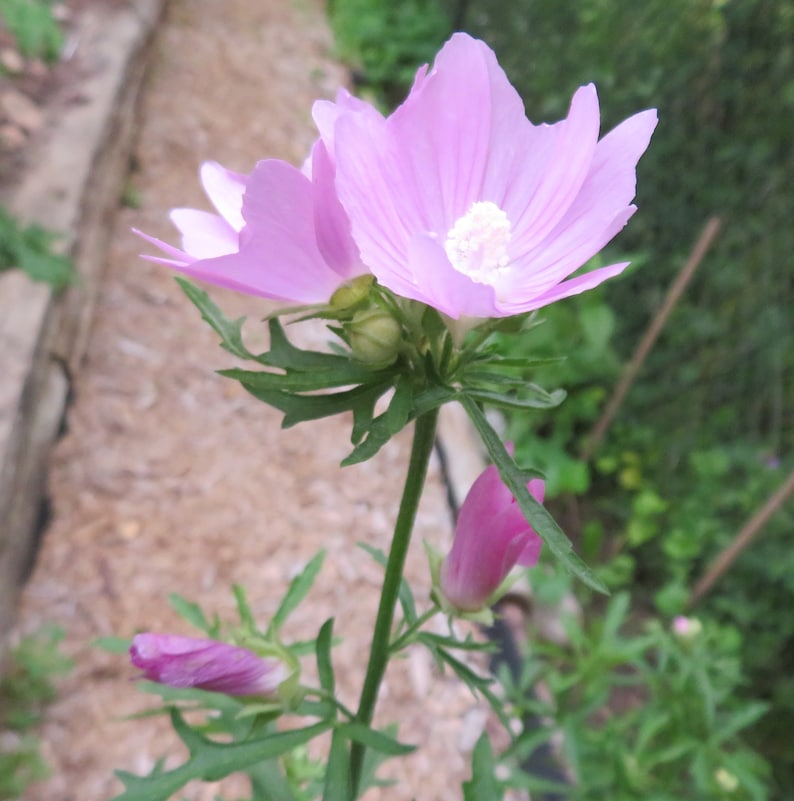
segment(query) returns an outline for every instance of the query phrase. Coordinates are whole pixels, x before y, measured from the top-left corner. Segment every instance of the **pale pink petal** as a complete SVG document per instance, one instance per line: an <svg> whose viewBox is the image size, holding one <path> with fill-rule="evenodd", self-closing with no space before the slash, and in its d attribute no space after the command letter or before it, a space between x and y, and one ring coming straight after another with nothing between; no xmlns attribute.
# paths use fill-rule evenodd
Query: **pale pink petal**
<svg viewBox="0 0 794 801"><path fill-rule="evenodd" d="M171 266L181 265L185 265L189 263L193 260L188 254L159 239L146 234L138 229L133 228L132 232L172 257L172 260L161 259L160 257L155 257L147 256L142 254L142 257L153 262L167 264Z"/></svg>
<svg viewBox="0 0 794 801"><path fill-rule="evenodd" d="M340 283L340 276L326 264L317 246L314 227L314 202L312 184L298 169L282 161L266 160L258 163L248 181L243 204L243 216L247 225L241 237L240 252L208 261L194 266L223 279L247 287L250 292L273 298L305 303L327 302Z"/></svg>
<svg viewBox="0 0 794 801"><path fill-rule="evenodd" d="M234 252L238 249L238 233L220 216L204 211L185 208L171 210L169 217L182 235L182 242L183 250L193 259L212 258Z"/></svg>
<svg viewBox="0 0 794 801"><path fill-rule="evenodd" d="M589 173L598 138L600 120L597 94L594 86L590 84L577 90L572 100L568 118L554 127L557 135L548 153L544 154L546 162L539 184L523 212L517 216L507 210L515 232L513 247L517 252L527 251L542 242L574 202Z"/></svg>
<svg viewBox="0 0 794 801"><path fill-rule="evenodd" d="M416 86L405 102L392 114L387 123L399 149L398 157L403 168L402 184L395 189L402 207L409 204L419 210L426 229L443 236L460 216L464 214L481 193L491 144L492 70L500 75L506 89L514 92L498 66L491 50L465 35L457 34L452 37L438 54L433 69ZM521 108L520 99L515 95L516 104Z"/></svg>
<svg viewBox="0 0 794 801"><path fill-rule="evenodd" d="M314 145L312 153L313 210L316 239L319 251L327 264L343 281L367 272L361 261L357 247L352 238L349 219L338 198L334 183L335 171L324 142L320 140Z"/></svg>
<svg viewBox="0 0 794 801"><path fill-rule="evenodd" d="M606 280L620 274L628 266L630 262L623 262L594 270L577 277L562 282L540 295L534 297L529 301L519 304L512 308L520 307L520 312L530 311L542 308L564 298L572 296L594 288ZM509 310L509 314L519 313L519 310ZM505 310L509 308L505 303Z"/></svg>
<svg viewBox="0 0 794 801"><path fill-rule="evenodd" d="M493 287L477 283L453 268L443 248L436 239L425 233L424 235L415 236L409 245L409 264L416 281L415 292L406 296L426 302L453 319L457 319L461 316L480 317L484 318L498 315Z"/></svg>
<svg viewBox="0 0 794 801"><path fill-rule="evenodd" d="M360 251L362 260L387 287L390 274L402 282L412 283L412 277L408 263L410 232L419 232L427 230L416 208L402 202L402 185L404 181L397 146L384 120L367 115L344 115L338 121L336 127L336 187L341 201L350 218L353 237Z"/></svg>
<svg viewBox="0 0 794 801"><path fill-rule="evenodd" d="M205 162L200 169L200 179L207 195L219 213L235 231L240 231L244 224L242 216L242 201L247 179L245 176L227 169L216 162Z"/></svg>
<svg viewBox="0 0 794 801"><path fill-rule="evenodd" d="M312 110L313 118L333 164L336 150L335 133L336 124L341 115L349 113L359 113L372 115L376 118L382 118L379 112L370 104L352 95L345 88L340 88L337 93L336 101L322 100L315 101Z"/></svg>
<svg viewBox="0 0 794 801"><path fill-rule="evenodd" d="M652 110L635 115L624 122L599 142L589 174L573 205L547 238L532 250L515 257L520 268L515 271L516 279L508 291L512 297L530 297L534 294L542 294L580 267L607 244L624 226L636 209L630 202L634 196L636 184L636 163L647 147L656 122L656 112Z"/></svg>

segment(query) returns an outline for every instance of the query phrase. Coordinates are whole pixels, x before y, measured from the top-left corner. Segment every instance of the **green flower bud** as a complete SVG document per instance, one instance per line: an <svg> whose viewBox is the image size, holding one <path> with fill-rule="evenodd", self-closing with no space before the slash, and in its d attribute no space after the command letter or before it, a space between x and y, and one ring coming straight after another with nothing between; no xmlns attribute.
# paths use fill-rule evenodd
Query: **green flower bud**
<svg viewBox="0 0 794 801"><path fill-rule="evenodd" d="M357 277L341 285L332 295L329 304L332 309L337 310L349 309L366 300L369 296L370 288L374 282L374 277L369 274L365 274Z"/></svg>
<svg viewBox="0 0 794 801"><path fill-rule="evenodd" d="M377 369L386 367L393 363L399 355L402 336L401 324L385 310L375 308L356 312L351 321L344 326L354 358Z"/></svg>

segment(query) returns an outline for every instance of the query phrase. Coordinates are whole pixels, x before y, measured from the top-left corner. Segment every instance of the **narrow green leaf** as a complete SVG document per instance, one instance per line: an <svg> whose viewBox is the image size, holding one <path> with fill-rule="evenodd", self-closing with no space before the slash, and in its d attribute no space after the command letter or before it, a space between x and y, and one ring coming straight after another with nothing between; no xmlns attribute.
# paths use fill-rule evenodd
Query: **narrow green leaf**
<svg viewBox="0 0 794 801"><path fill-rule="evenodd" d="M234 584L232 588L236 601L241 624L243 627L252 631L256 631L256 625L252 610L248 601L245 589L240 585Z"/></svg>
<svg viewBox="0 0 794 801"><path fill-rule="evenodd" d="M335 681L331 658L331 650L334 619L330 618L324 623L319 632L316 641L316 658L320 683L322 688L332 697L335 692Z"/></svg>
<svg viewBox="0 0 794 801"><path fill-rule="evenodd" d="M323 794L323 801L350 801L351 791L349 769L349 755L345 737L338 727L333 733L330 751L326 768L325 780Z"/></svg>
<svg viewBox="0 0 794 801"><path fill-rule="evenodd" d="M193 602L188 601L176 593L169 594L169 602L174 610L185 620L195 627L208 634L213 631L213 625L208 621L199 605Z"/></svg>
<svg viewBox="0 0 794 801"><path fill-rule="evenodd" d="M475 400L466 393L461 393L460 401L480 435L492 460L497 467L502 479L514 496L527 520L564 567L588 586L601 593L608 594L608 590L581 559L573 551L573 546L546 509L534 499L527 489L523 474L512 459Z"/></svg>
<svg viewBox="0 0 794 801"><path fill-rule="evenodd" d="M550 409L559 406L566 397L565 391L561 389L548 393L531 385L526 385L525 389L531 389L533 394L528 397L519 397L513 394L507 394L485 389L467 388L465 393L477 400L500 408L513 409Z"/></svg>
<svg viewBox="0 0 794 801"><path fill-rule="evenodd" d="M270 623L269 630L275 632L279 630L291 613L305 597L311 588L322 566L326 551L322 550L312 558L301 573L292 580L286 594L280 604Z"/></svg>
<svg viewBox="0 0 794 801"><path fill-rule="evenodd" d="M464 801L497 801L504 796L495 777L495 764L489 739L487 733L483 732L476 744L472 756L472 779L463 783L463 793Z"/></svg>
<svg viewBox="0 0 794 801"><path fill-rule="evenodd" d="M124 654L128 653L131 643L131 639L114 636L104 636L95 639L91 643L93 647L97 647L110 653L119 654Z"/></svg>
<svg viewBox="0 0 794 801"><path fill-rule="evenodd" d="M346 738L359 743L370 749L387 756L399 756L409 754L416 750L416 746L401 743L393 737L388 734L374 730L361 723L355 722L349 722L338 726L337 731L342 732Z"/></svg>
<svg viewBox="0 0 794 801"><path fill-rule="evenodd" d="M627 615L630 603L630 595L626 592L620 592L611 599L608 605L606 613L603 619L602 632L602 640L606 643L611 643L615 638Z"/></svg>
<svg viewBox="0 0 794 801"><path fill-rule="evenodd" d="M253 797L260 801L297 801L296 797L292 791L278 760L268 760L259 762L248 768L246 772L250 779Z"/></svg>
<svg viewBox="0 0 794 801"><path fill-rule="evenodd" d="M417 618L415 603L413 594L409 584L403 575L401 578L398 595L404 618L409 624L414 622ZM380 549L363 542L358 542L357 546L366 552L385 570L388 562L386 554Z"/></svg>
<svg viewBox="0 0 794 801"><path fill-rule="evenodd" d="M183 277L176 276L175 279L185 294L200 312L202 317L218 334L221 338L223 347L236 356L243 359L250 359L254 357L246 348L242 339L242 326L245 320L244 316L233 321L227 318L218 306L212 301L207 292L199 288Z"/></svg>
<svg viewBox="0 0 794 801"><path fill-rule="evenodd" d="M747 727L751 725L761 718L769 709L769 704L762 702L745 702L744 706L734 713L725 721L721 723L716 733L715 745L719 745L726 742Z"/></svg>
<svg viewBox="0 0 794 801"><path fill-rule="evenodd" d="M414 396L412 417L415 418L420 416L458 398L458 394L456 390L450 388L442 385L436 385L424 390Z"/></svg>

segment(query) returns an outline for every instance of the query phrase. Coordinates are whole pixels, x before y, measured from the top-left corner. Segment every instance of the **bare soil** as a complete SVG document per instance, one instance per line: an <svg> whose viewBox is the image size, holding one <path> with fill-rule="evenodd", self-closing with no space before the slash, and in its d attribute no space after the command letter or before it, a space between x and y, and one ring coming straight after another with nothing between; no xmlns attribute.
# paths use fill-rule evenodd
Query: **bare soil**
<svg viewBox="0 0 794 801"><path fill-rule="evenodd" d="M96 637L145 630L193 633L170 609L166 596L173 591L200 602L208 613L233 620L232 582L247 586L255 613L266 622L293 575L322 547L329 555L310 598L285 630L284 637L309 637L332 615L343 642L334 653L342 700L355 705L377 601L380 571L355 544L359 540L387 549L408 457L409 431L392 442L371 462L341 471L337 465L349 450L349 419L341 418L279 431L280 416L213 371L233 364L166 270L138 259L146 246L129 232L132 226L176 243L166 212L177 205L208 207L198 184L197 167L208 158L245 173L262 157L279 157L300 164L315 137L309 111L314 98L332 95L347 77L330 56L331 41L318 0L173 0L159 34L141 110L142 127L130 183L141 204L119 212L86 360L76 378L67 431L52 457L50 480L54 517L21 605L18 634L55 622L66 630L65 650L77 663L41 729L52 778L29 789L26 801L103 801L122 790L113 768L145 772L165 753L170 767L184 756L166 724L160 719L129 721L125 717L153 705L134 685L135 672L123 657L100 652L90 644ZM470 748L485 723L485 712L454 679L437 673L424 653L418 650L390 668L378 712L379 724L399 720L402 740L419 744L417 753L383 770L399 781L395 787L369 793L366 799L458 799ZM407 572L419 599L426 597L429 584L421 540L445 547L451 536L451 524L437 465L433 465L419 515ZM247 331L253 345L264 345L261 301L215 290L212 294L230 316L248 315ZM323 345L325 331L310 327L299 334L304 344ZM187 798L212 799L219 788L190 788Z"/></svg>

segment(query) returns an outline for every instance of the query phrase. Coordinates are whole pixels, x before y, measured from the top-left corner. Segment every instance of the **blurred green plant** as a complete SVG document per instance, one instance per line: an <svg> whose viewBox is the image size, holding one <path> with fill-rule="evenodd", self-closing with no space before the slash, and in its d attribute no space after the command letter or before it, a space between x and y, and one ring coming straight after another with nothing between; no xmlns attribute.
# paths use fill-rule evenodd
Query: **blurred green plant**
<svg viewBox="0 0 794 801"><path fill-rule="evenodd" d="M572 786L558 788L569 801L598 801L610 797L622 801L668 801L693 797L703 801L766 801L768 769L764 759L743 741L742 732L766 713L767 704L744 699L738 690L744 686L739 653L742 638L734 628L690 622L690 633L678 633L654 618L639 626L628 618L630 595L620 592L609 600L602 614L583 625L572 615L562 614L567 643L556 645L533 634L518 681L512 681L506 671L502 677L515 713L526 725L506 757L514 767L557 734L562 736L561 755L573 775ZM531 570L533 588L539 601L553 602L571 590L570 581L541 567ZM509 784L535 792L554 789L547 780L514 769Z"/></svg>
<svg viewBox="0 0 794 801"><path fill-rule="evenodd" d="M61 653L59 648L64 632L57 626L48 626L23 639L11 654L3 677L0 681L0 730L5 735L0 746L0 799L11 801L22 797L26 786L33 781L48 776L48 769L40 754L38 742L32 731L41 721L45 708L55 697L55 689L52 683L52 677L69 672L73 663Z"/></svg>
<svg viewBox="0 0 794 801"><path fill-rule="evenodd" d="M59 24L53 15L51 0L0 0L0 18L14 38L21 53L28 58L39 58L51 63L58 59L63 45L63 34Z"/></svg>
<svg viewBox="0 0 794 801"><path fill-rule="evenodd" d="M0 272L12 268L19 268L33 280L50 284L55 291L61 290L75 280L74 266L69 258L52 252L53 243L58 239L58 235L48 231L38 225L23 226L3 208L0 206Z"/></svg>
<svg viewBox="0 0 794 801"><path fill-rule="evenodd" d="M327 4L329 17L333 31L338 55L355 70L354 77L364 86L373 91L381 104L390 107L401 101L412 82L417 69L421 64L431 62L440 46L452 31L450 19L437 0L405 0L399 3L374 2L370 0L333 0Z"/></svg>

